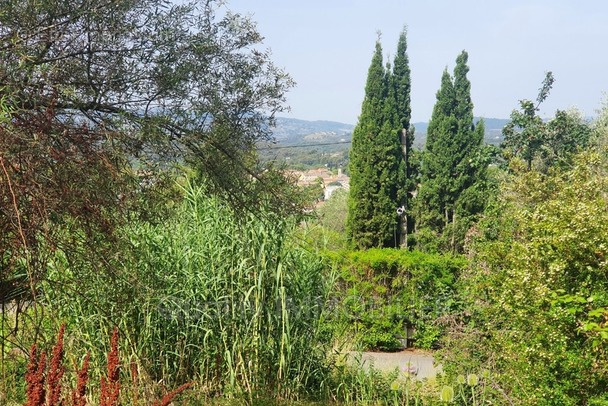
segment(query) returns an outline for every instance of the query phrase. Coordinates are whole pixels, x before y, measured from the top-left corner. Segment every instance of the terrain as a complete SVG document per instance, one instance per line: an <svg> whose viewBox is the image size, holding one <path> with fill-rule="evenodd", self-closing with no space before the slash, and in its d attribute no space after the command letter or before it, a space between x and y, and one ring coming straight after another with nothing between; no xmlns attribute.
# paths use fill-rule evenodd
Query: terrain
<svg viewBox="0 0 608 406"><path fill-rule="evenodd" d="M355 125L331 121L311 121L282 117L278 117L273 132L274 142L260 143L259 148L261 161L274 161L285 165L289 168L303 170L321 167L336 168L347 168L351 137ZM485 144L500 145L503 139L502 134L502 129L509 121L508 119L490 118L484 118L486 128L485 135ZM414 145L416 149L423 149L426 140L427 122L417 122L412 124L415 130L414 134L415 138ZM474 122L478 122L480 118L476 118Z"/></svg>

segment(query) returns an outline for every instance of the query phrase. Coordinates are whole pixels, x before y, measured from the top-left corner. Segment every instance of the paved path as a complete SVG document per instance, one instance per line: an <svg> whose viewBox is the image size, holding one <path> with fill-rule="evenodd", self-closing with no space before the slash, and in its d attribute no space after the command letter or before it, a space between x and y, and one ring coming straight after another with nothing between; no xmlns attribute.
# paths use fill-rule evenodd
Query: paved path
<svg viewBox="0 0 608 406"><path fill-rule="evenodd" d="M396 368L402 368L406 366L413 366L417 371L416 378L421 379L434 377L437 373L441 371L441 366L434 366L434 361L433 356L429 353L419 351L405 350L404 351L391 353L371 352L349 352L349 358L354 364L359 358L364 369L372 365L376 369L384 372L388 372L392 371Z"/></svg>

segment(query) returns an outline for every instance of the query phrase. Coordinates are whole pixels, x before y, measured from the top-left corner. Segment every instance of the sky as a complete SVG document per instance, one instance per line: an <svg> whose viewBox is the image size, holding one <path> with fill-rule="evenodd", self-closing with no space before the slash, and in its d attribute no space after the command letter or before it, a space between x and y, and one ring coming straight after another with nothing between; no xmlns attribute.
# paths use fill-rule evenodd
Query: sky
<svg viewBox="0 0 608 406"><path fill-rule="evenodd" d="M307 120L327 120L355 124L360 113L367 73L380 31L385 62L393 60L400 32L407 25L408 52L412 85L411 96L412 122L429 121L442 74L446 67L452 73L457 55L464 49L469 53L469 77L475 116L490 118L508 118L512 110L518 107L521 99L535 100L547 71L552 71L556 81L548 98L541 106L540 115L549 119L558 110L576 108L586 116L593 116L601 106L608 90L608 1L601 0L270 0L227 0L227 6L231 11L249 15L265 38L263 45L271 50L274 63L290 74L298 85L287 94L291 113L280 115Z"/></svg>

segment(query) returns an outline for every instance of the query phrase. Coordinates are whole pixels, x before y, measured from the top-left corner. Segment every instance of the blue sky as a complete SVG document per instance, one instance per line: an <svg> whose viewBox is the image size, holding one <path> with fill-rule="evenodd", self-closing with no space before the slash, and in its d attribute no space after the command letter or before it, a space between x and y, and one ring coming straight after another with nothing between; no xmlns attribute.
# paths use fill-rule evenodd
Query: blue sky
<svg viewBox="0 0 608 406"><path fill-rule="evenodd" d="M400 31L406 24L408 31L408 52L412 74L412 121L429 121L443 69L447 66L452 71L458 54L464 49L468 52L475 115L492 118L507 118L520 99L535 99L546 71L552 71L556 80L551 94L540 110L543 117L551 117L557 109L577 108L586 116L593 116L608 92L608 0L380 0L228 0L227 5L232 11L250 15L265 38L264 45L271 49L273 62L288 72L298 84L287 96L292 113L283 115L309 120L331 120L355 124L360 113L366 77L378 31L382 33L381 40L385 57L392 60Z"/></svg>

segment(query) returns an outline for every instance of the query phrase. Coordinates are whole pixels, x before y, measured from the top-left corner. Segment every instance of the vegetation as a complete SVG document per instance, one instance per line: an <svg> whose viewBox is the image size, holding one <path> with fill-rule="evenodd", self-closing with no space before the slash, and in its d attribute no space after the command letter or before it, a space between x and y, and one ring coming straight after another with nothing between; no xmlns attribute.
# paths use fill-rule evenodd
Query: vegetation
<svg viewBox="0 0 608 406"><path fill-rule="evenodd" d="M411 87L411 82L409 64L409 59L407 53L407 31L405 27L400 34L397 47L397 52L393 64L392 79L396 101L396 112L400 126L401 131L397 125L397 130L403 154L403 161L404 169L400 168L402 175L401 181L400 201L403 212L399 219L400 226L400 246L407 246L407 235L413 227L413 217L411 211L413 195L416 188L416 181L418 170L415 159L413 146L414 142L414 128L410 125L411 117L410 95Z"/></svg>
<svg viewBox="0 0 608 406"><path fill-rule="evenodd" d="M294 246L289 240L290 224L269 213L260 216L248 215L235 222L235 213L216 199L208 198L201 187L189 186L185 191L185 200L173 219L168 219L161 225L133 224L124 230L133 248L131 258L123 258L124 264L112 275L112 291L102 288L109 282L105 275L95 275L94 268L83 278L73 279L62 252L58 252L45 291L44 304L55 312L53 318L78 327L80 344L85 349L93 347L107 333L98 326L116 325L120 328L129 354L137 359L149 380L177 386L194 379L205 385L204 394L210 398L218 395L254 397L269 395L291 398L322 382L324 374L325 347L320 324L328 289L321 276L319 259ZM80 294L72 298L68 293L76 290Z"/></svg>
<svg viewBox="0 0 608 406"><path fill-rule="evenodd" d="M354 130L350 155L349 170L351 178L347 225L347 233L352 245L361 248L397 246L401 230L396 212L398 206L405 198L405 163L400 144L400 134L404 121L409 121L409 112L400 112L398 108L409 106L409 74L404 46L405 37L403 34L400 47L401 55L398 55L398 77L390 68L384 69L381 43L377 41L374 53L368 74L361 114L357 125Z"/></svg>
<svg viewBox="0 0 608 406"><path fill-rule="evenodd" d="M256 147L267 141L291 81L259 47L261 37L250 19L227 12L219 1L170 3L162 0L138 0L62 2L9 0L0 5L0 403L35 405L301 404L478 405L608 405L608 260L608 105L592 123L572 111L557 111L554 118L543 122L537 114L554 81L548 73L535 103L523 99L505 129L502 150L483 147L484 123L474 123L466 51L458 56L453 76L444 71L423 154L413 153L406 31L402 31L393 63L385 65L378 41L369 70L360 120L354 131L350 165L351 191L338 191L320 206L321 182L302 189L270 163L260 164ZM411 363L389 373L364 365L356 350L396 351L410 346L433 352L444 372L428 380L419 380Z"/></svg>
<svg viewBox="0 0 608 406"><path fill-rule="evenodd" d="M12 0L3 3L0 15L0 79L1 95L11 114L13 124L22 135L22 144L36 143L38 133L46 134L39 147L51 149L50 154L41 149L37 160L44 163L47 156L60 163L78 153L120 174L135 165L139 174L153 173L174 163L187 162L205 175L210 186L218 192L226 193L234 204L247 207L263 198L261 188L274 192L274 199L283 201L275 178L268 180L264 168L258 167L253 151L256 142L269 138L274 114L284 110L284 94L293 85L289 76L273 65L267 52L257 49L262 38L250 20L237 14L226 13L219 1L173 3L162 0L138 0L65 2ZM83 157L77 156L82 164L71 173L85 172L89 166ZM100 175L99 190L103 190L103 182L114 177ZM103 192L105 198L115 200L113 196ZM69 136L58 136L66 130Z"/></svg>
<svg viewBox="0 0 608 406"><path fill-rule="evenodd" d="M359 348L389 351L401 350L408 339L410 345L415 342L416 347L424 349L435 348L446 327L442 323L442 318L458 308L455 289L455 282L466 261L462 258L391 249L371 249L366 251L340 252L329 257L339 272L339 284L338 309L333 322L348 335L354 337L355 343ZM414 335L408 337L407 329L414 330Z"/></svg>
<svg viewBox="0 0 608 406"><path fill-rule="evenodd" d="M65 395L65 387L62 382L66 369L63 363L65 354L64 343L65 324L59 330L57 341L52 350L52 357L47 365L45 352L38 353L35 343L30 349L30 358L26 375L27 389L27 406L57 406L69 403L74 406L83 406L87 404L87 386L89 378L90 353L85 358L82 366L77 372L77 381L75 386L68 396ZM110 349L107 358L107 374L101 380L101 388L99 392L99 404L103 406L117 406L120 401L120 364L118 348L118 331L115 327L111 340ZM166 406L171 403L176 396L193 385L191 381L166 394L159 400L153 402L152 406ZM132 381L136 384L138 377L137 366L133 364L130 372ZM134 391L132 400L137 404L138 394Z"/></svg>
<svg viewBox="0 0 608 406"><path fill-rule="evenodd" d="M426 146L421 171L421 184L417 201L418 206L416 220L416 240L419 248L431 251L442 251L461 252L463 248L464 238L476 215L483 211L487 194L485 182L489 160L483 146L484 125L482 120L476 127L473 123L473 105L470 94L470 83L466 76L469 70L467 64L468 54L464 51L457 57L453 80L448 71L444 70L440 89L437 94L437 99L429 125Z"/></svg>
<svg viewBox="0 0 608 406"><path fill-rule="evenodd" d="M260 151L260 159L272 165L278 163L284 165L287 169L304 171L326 167L331 170L336 170L341 168L345 174L348 174L349 155L350 143L339 141L330 141L328 145L321 145L317 146L308 142L298 145L280 145L275 148L263 147Z"/></svg>
<svg viewBox="0 0 608 406"><path fill-rule="evenodd" d="M468 298L467 315L455 329L454 337L445 345L454 367L481 365L492 370L505 391L519 404L552 405L598 404L604 403L608 377L605 368L600 367L606 362L606 333L603 328L606 306L605 253L606 237L603 225L606 220L606 151L592 150L573 156L573 165L566 169L554 168L546 174L534 171L529 172L524 165L504 181L501 194L492 213L481 222L471 249L472 262L469 270L460 281L462 298Z"/></svg>
<svg viewBox="0 0 608 406"><path fill-rule="evenodd" d="M529 100L520 101L521 111L514 110L511 116L511 122L503 129L504 141L503 147L508 157L517 157L524 160L527 169L531 170L534 163L537 170L546 171L550 166L569 164L569 159L578 149L588 147L591 134L591 129L576 112L558 111L552 120L545 122L536 114L540 105L548 96L554 81L552 73L548 72L544 80L535 104Z"/></svg>

